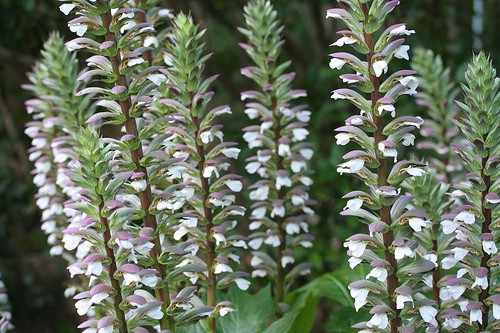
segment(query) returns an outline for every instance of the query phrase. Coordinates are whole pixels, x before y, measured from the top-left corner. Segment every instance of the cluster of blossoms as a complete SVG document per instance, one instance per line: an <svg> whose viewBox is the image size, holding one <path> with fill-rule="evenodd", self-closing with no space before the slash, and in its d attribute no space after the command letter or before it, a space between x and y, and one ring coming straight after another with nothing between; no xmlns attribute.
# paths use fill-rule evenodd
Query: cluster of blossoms
<svg viewBox="0 0 500 333"><path fill-rule="evenodd" d="M0 278L0 333L4 333L13 328L13 325L11 324L12 316L10 310L10 304L9 306L7 291L4 284L2 280Z"/></svg>
<svg viewBox="0 0 500 333"><path fill-rule="evenodd" d="M424 107L428 117L425 117L425 122L420 131L421 135L426 138L417 144L417 149L429 149L437 156L428 158L429 170L434 174L437 181L441 183L446 183L455 181L454 177L462 168L461 164L456 157L451 146L452 142L457 143L459 139L459 132L457 127L453 123L453 119L457 119L460 109L455 102L459 91L455 84L451 81L449 68L444 68L442 59L439 55L435 56L431 50L417 49L411 65L414 70L418 73L418 78L420 85L420 89L416 96L418 104Z"/></svg>
<svg viewBox="0 0 500 333"><path fill-rule="evenodd" d="M234 310L229 302L216 300L216 289L235 283L242 290L248 289L247 273L233 271L229 262L239 263L239 256L233 248L246 248L246 239L230 231L236 227L236 217L244 215L244 208L235 204L235 194L244 187L238 175L226 174L230 159L237 159L239 152L234 143L223 142L222 126L213 123L217 116L231 112L227 106L206 110L213 95L208 89L215 76L203 81L203 66L209 57L203 55L202 33L193 23L190 17L180 14L174 21L173 29L158 33L153 25L163 18L172 18L170 12L154 6L155 1L67 1L59 7L64 14L76 13L77 17L67 25L78 37L66 43L66 49L90 52L86 70L77 74L74 55L65 50L61 38L52 38L47 45L46 58L31 77L33 85L28 87L39 99L27 101L28 111L36 116L26 132L33 138L33 158L36 162L35 181L40 187L40 207L46 210L60 208L57 212L44 213L44 228L57 233L48 240L58 246L51 251L59 255L65 249L72 254L68 269L71 277L82 276L83 290L74 297L78 314L90 317L80 327L86 332L146 332L148 326L162 332L174 331L175 327L208 318L208 330L215 332L215 319ZM103 125L120 125L123 133L119 139L100 138L96 128ZM207 306L195 295L198 284L206 294ZM86 84L97 81L102 83L92 86ZM159 45L168 39L167 47ZM56 221L56 214L64 215Z"/></svg>
<svg viewBox="0 0 500 333"><path fill-rule="evenodd" d="M331 54L330 68L339 70L346 66L351 67L356 73L340 75L342 81L358 89L337 89L332 92L332 98L347 100L359 109L360 113L347 118L344 126L337 129L336 141L338 145L356 144L361 148L351 151L344 155L345 162L339 165L337 172L353 174L365 183L368 191L353 191L344 196L348 201L341 215L354 216L369 226L369 234L357 234L347 239L344 245L348 248L349 263L352 268L363 263L368 264L371 268L365 279L348 285L357 310L366 305L370 306L371 320L354 325L363 332L414 332L417 326L435 327L437 311L433 300L426 297L421 291L432 285L431 271L435 268L435 260L421 245L417 236L433 225L426 213L410 205L412 197L403 191L403 181L426 174L423 163L400 159L398 146L413 146L415 137L411 132L421 127L423 121L421 117L405 116L397 117L396 103L403 95L415 95L418 82L412 70L401 70L389 73L389 65L394 58L409 60L407 46L403 37L415 33L403 24L395 24L378 33L389 13L398 5L399 1L379 1L339 0L340 7L328 10L327 17L338 19L345 23L350 30L338 31L341 36L332 46L341 47L348 44L364 57L364 60L348 52L338 52ZM369 94L369 100L363 94Z"/></svg>
<svg viewBox="0 0 500 333"><path fill-rule="evenodd" d="M89 98L74 96L75 92L87 85L84 80L76 80L81 75L78 71L76 56L68 52L61 37L53 33L45 44L42 53L42 61L35 66L32 73L28 74L31 84L22 86L40 98L26 100L26 107L33 120L27 124L25 132L32 140L32 146L30 150L30 160L34 161L33 180L38 189L36 204L42 212L42 229L48 237L48 241L51 246L50 255L62 255L70 262L74 261L74 255L64 251L62 241L64 229L70 224L74 222L78 223L82 214L64 209L64 201L75 199L79 190L69 179L68 174L71 165L75 164L76 157L71 147L75 146L76 141L69 134L80 126L93 111Z"/></svg>
<svg viewBox="0 0 500 333"><path fill-rule="evenodd" d="M228 172L230 159L237 159L241 150L232 142L224 142L223 126L215 122L219 116L232 113L230 107L226 105L211 108L207 106L215 94L208 89L217 76L203 80L203 71L209 56L204 55L202 39L204 31L200 31L189 16L181 14L175 18L171 41L167 45L167 51L165 59L167 67L166 76L169 83L161 97L152 108L166 120L166 130L172 133L164 142L165 150L171 157L169 164L157 171L173 183L165 189L156 203L156 209L180 217L179 223L171 228L171 235L176 242L183 240L190 245L190 251L179 267L193 284L197 283L206 286L207 306L215 307L209 318L210 329L215 331L215 318L234 310L228 302L216 300L216 290L234 283L242 290L248 289L250 282L244 278L249 274L234 270L231 266L240 265L240 258L236 248L247 248L246 238L234 232L238 217L244 215L245 209L241 206L235 204L236 194L244 188L240 176Z"/></svg>
<svg viewBox="0 0 500 333"><path fill-rule="evenodd" d="M448 238L441 263L442 268L454 272L443 277L440 282L441 287L439 295L441 300L443 327L451 330L456 329L466 332L474 332L478 331L491 332L500 330L499 262L500 256L497 245L499 240L499 185L498 166L500 153L498 143L500 137L498 131L500 115L500 81L490 61L484 54L480 53L473 59L466 72L466 84L462 87L464 94L464 103L458 103L464 112L464 117L454 121L468 141L467 145L453 144L454 151L463 161L463 165L468 172L465 176L466 181L455 186L454 194L459 196L463 203L454 208L450 213L444 215L441 224L443 234Z"/></svg>
<svg viewBox="0 0 500 333"><path fill-rule="evenodd" d="M243 137L256 154L247 159L246 171L250 174L255 174L259 176L258 180L251 186L249 195L252 205L250 229L253 233L249 237L249 246L253 250L251 264L253 268L252 277L268 277L275 282L275 302L280 306L289 287L297 276L309 273L309 264L303 262L296 265L293 251L295 247L312 247L312 236L307 234L314 211L309 207L313 203L309 196L309 188L312 184L307 164L313 155L311 144L305 141L309 133L306 128L310 118L310 111L305 110L305 105L293 105L294 100L307 95L305 91L290 89L296 73L284 73L291 62L278 63L282 43L282 30L272 5L269 1L259 0L254 2L249 2L244 9L246 27L239 30L249 39L247 43L240 44L256 65L243 68L240 73L256 82L261 91L246 91L241 93L241 99L247 102L245 112L251 120L258 120L259 124L252 125L244 128L245 133ZM271 248L271 256L263 250L267 246Z"/></svg>

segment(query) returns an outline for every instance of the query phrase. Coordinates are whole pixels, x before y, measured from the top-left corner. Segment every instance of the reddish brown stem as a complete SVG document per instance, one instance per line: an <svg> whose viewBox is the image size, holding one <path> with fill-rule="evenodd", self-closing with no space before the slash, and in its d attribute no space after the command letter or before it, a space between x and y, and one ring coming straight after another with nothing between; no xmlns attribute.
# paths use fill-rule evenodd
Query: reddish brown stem
<svg viewBox="0 0 500 333"><path fill-rule="evenodd" d="M159 300L163 302L162 306L162 310L165 314L161 322L161 328L175 331L173 317L167 313L167 309L170 304L170 295L168 285L165 281L166 272L165 267L158 262L158 258L161 253L161 245L158 237L153 237L154 246L149 253L154 260L154 267L159 273L162 280L162 286L155 290L156 295ZM149 207L152 201L151 190L149 183L147 169L139 163L143 156L142 146L139 144L137 148L131 151L132 159L136 167L136 172L143 173L147 185L145 190L139 193L141 206L145 213L143 220L143 225L157 231L157 224L156 217L149 212ZM125 127L127 134L131 135L138 140L139 137L135 119L130 116L131 100L129 96L127 99L120 101L121 110L126 119L125 123ZM116 55L110 58L114 74L118 77L115 86L120 86L128 88L128 84L126 76L120 73L121 60L119 52ZM117 40L115 34L110 31L111 15L109 11L101 15L103 25L107 30L105 37L106 41L110 41L117 45Z"/></svg>
<svg viewBox="0 0 500 333"><path fill-rule="evenodd" d="M111 239L111 235L109 223L108 219L102 216L101 212L104 210L103 198L101 196L101 203L99 206L100 219L102 223L105 227L104 236L104 243L107 257L111 260L111 262L108 268L110 280L112 286L116 292L116 296L114 296L114 308L121 325L119 329L119 333L128 333L127 324L124 311L119 307L123 300L120 282L114 278L115 272L117 271L116 260L113 249L109 247L109 243Z"/></svg>
<svg viewBox="0 0 500 333"><path fill-rule="evenodd" d="M486 196L489 192L491 185L491 181L490 176L484 173L488 159L488 155L482 159L482 169L481 176L483 180L486 187L484 191L482 192L481 203L482 214L484 218L484 221L482 225L482 234L491 233L490 226L492 218L492 214L491 210L485 207ZM487 268L488 270L487 278L489 283L487 288L480 293L479 297L479 301L483 303L486 309L482 311L482 323L480 326L480 331L485 331L488 324L488 307L485 303L485 301L488 297L491 283L491 267L489 267L488 262L490 260L491 256L483 250L483 256L481 262L481 267Z"/></svg>
<svg viewBox="0 0 500 333"><path fill-rule="evenodd" d="M192 104L188 107L191 111L191 116L196 129L194 135L196 142L196 149L200 159L198 163L198 168L200 175L200 180L203 193L203 204L204 214L206 221L206 232L208 252L206 258L208 273L209 284L207 288L207 306L216 306L216 296L217 278L214 272L213 267L216 256L216 243L210 239L211 237L213 225L213 214L212 210L208 205L208 199L210 192L210 184L208 179L203 176L203 172L206 160L204 146L198 143L198 139L200 130L200 121L198 117L193 114L193 107ZM207 319L212 333L216 333L216 319L211 317Z"/></svg>
<svg viewBox="0 0 500 333"><path fill-rule="evenodd" d="M397 333L399 327L403 324L400 315L400 311L397 307L394 298L395 289L400 285L396 275L398 269L396 259L390 249L394 240L394 234L391 229L383 234L383 241L385 248L385 258L389 263L392 269L387 278L387 289L389 296L389 305L395 314L394 318L390 319L391 333ZM381 96L379 89L380 83L378 78L369 71L372 66L372 59L375 53L372 34L364 33L364 38L366 43L370 50L367 56L368 67L370 80L374 87L374 91L371 93L372 109L373 118L377 129L374 134L374 141L375 149L377 149L378 143L385 139L382 132L384 127L383 116L377 116L376 104ZM377 154L377 158L380 165L377 169L378 187L387 185L388 167L386 159ZM392 206L383 206L379 211L381 220L390 226L392 221L390 211ZM366 4L362 4L362 8L365 15L365 20L364 25L368 25L369 9Z"/></svg>

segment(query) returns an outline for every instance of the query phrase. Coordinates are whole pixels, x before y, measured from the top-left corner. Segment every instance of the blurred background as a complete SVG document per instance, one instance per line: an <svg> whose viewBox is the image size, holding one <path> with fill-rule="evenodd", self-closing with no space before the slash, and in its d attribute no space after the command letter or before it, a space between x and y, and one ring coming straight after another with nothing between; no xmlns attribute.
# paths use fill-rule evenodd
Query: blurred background
<svg viewBox="0 0 500 333"><path fill-rule="evenodd" d="M8 289L16 332L22 333L77 332L76 325L79 320L72 301L64 299L63 292L68 275L63 259L49 257L45 236L40 230L40 214L32 199L35 192L30 173L32 166L28 160L26 150L31 143L24 133L24 123L29 120L22 102L31 96L20 89L20 85L27 82L26 74L37 60L42 45L52 30L59 30L68 39L73 38L66 25L66 18L58 9L59 3L51 0L0 0L0 272ZM311 197L317 200L317 225L311 230L316 239L314 248L301 254L314 264L313 272L307 280L328 272L343 271L346 261L345 251L342 247L343 240L361 228L360 224L339 215L345 203L340 197L356 186L351 177L339 177L335 170L344 152L342 148L334 145L334 131L353 111L349 105L330 100L330 91L340 86L338 74L328 67L329 53L335 52L329 45L337 39L334 32L342 28L333 20L325 20L326 9L335 6L336 1L318 0L273 0L274 5L286 27L283 59L291 58L297 75L295 88L308 89L307 101L313 114L310 126L311 140L316 144L316 154L312 166L315 171L315 181ZM500 0L403 0L389 20L389 24L404 22L418 33L407 38L412 47L430 48L441 55L457 80L462 80L466 62L470 59L473 49L484 48L491 56L496 65L500 65ZM160 0L161 7L191 12L197 22L208 29L206 36L207 52L214 52L207 69L207 75L222 74L215 88L218 104L231 104L234 114L226 125L228 141L241 141L241 128L248 123L239 98L240 91L254 88L251 82L239 75L239 68L249 65L248 59L237 45L243 39L235 28L242 25L242 8L247 1L241 0ZM331 317L333 305L324 300L318 313L316 332L336 332L336 319ZM408 112L423 115L423 111L411 103L405 103ZM483 15L479 9L478 3L483 5Z"/></svg>

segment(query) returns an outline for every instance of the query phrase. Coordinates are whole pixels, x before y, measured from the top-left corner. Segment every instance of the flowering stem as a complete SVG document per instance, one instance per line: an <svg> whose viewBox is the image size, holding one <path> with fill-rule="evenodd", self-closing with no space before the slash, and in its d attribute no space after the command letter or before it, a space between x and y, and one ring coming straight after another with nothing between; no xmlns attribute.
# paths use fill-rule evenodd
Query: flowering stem
<svg viewBox="0 0 500 333"><path fill-rule="evenodd" d="M158 262L158 258L161 250L161 245L158 237L154 237L154 246L151 250L150 254L154 260L154 267L160 274L163 286L155 290L156 295L159 300L163 302L162 309L165 315L161 322L161 328L175 331L173 317L167 314L167 309L170 304L170 296L168 286L164 281L166 274L165 267ZM132 159L136 167L136 172L143 173L147 185L144 191L139 192L140 199L142 208L146 214L144 217L144 226L157 230L157 224L156 217L148 212L151 201L151 190L148 179L147 169L139 163L143 156L142 146L139 144L137 148L131 151ZM137 139L139 138L138 132L135 119L130 117L129 111L131 104L130 96L127 99L120 101L121 111L126 118L125 127L127 133ZM128 87L127 78L119 72L121 61L119 52L110 59L113 71L117 77L116 86ZM110 31L111 15L109 11L101 15L103 25L107 30L105 36L106 41L112 42L117 46L117 40L115 34Z"/></svg>
<svg viewBox="0 0 500 333"><path fill-rule="evenodd" d="M284 298L285 272L282 262L283 253L286 249L286 233L283 227L284 217L278 217L277 221L279 233L280 243L277 256L277 271L275 292L276 312L277 316L280 317L282 313L279 308L279 304L282 303ZM274 122L276 126L274 129L274 140L276 149L278 149L281 137L281 127L279 110L277 107L277 101L276 96L271 96L271 109L273 113ZM277 170L283 170L283 158L277 153ZM285 196L285 189L283 186L278 192L278 200L282 200ZM269 84L273 86L273 80L272 75L269 75Z"/></svg>
<svg viewBox="0 0 500 333"><path fill-rule="evenodd" d="M116 290L116 295L114 298L114 307L121 326L119 330L120 333L128 333L127 324L124 311L119 307L122 302L122 294L120 284L118 280L114 278L116 270L117 272L116 260L113 249L108 245L111 239L111 235L109 223L108 219L104 217L101 213L104 209L104 198L101 197L100 199L101 203L99 206L99 214L101 223L105 226L104 237L104 243L107 257L111 260L109 267L108 267L110 279L112 287Z"/></svg>
<svg viewBox="0 0 500 333"><path fill-rule="evenodd" d="M393 253L389 252L394 240L394 234L392 230L389 230L383 234L383 241L385 249L385 257L391 266L392 271L387 278L387 286L389 297L389 306L396 313L395 317L391 319L391 333L397 333L398 329L402 324L399 309L397 309L396 303L393 298L395 290L399 285L396 275L397 271L397 262ZM371 93L372 111L376 128L374 135L375 143L375 147L378 147L378 143L384 140L382 132L384 127L383 116L377 116L376 111L376 104L380 97L380 93L379 89L380 83L378 78L370 72L369 76L375 90ZM380 164L377 168L378 187L387 185L388 170L386 158L377 157ZM367 56L368 68L372 68L372 60L374 53L374 44L372 35L365 32L364 37L366 43L369 48L369 52ZM380 217L383 222L390 226L391 224L391 207L385 205L380 208ZM362 8L365 18L365 27L368 23L369 13L369 9L366 4L362 4Z"/></svg>
<svg viewBox="0 0 500 333"><path fill-rule="evenodd" d="M482 225L482 234L491 233L490 229L490 225L492 217L491 209L486 208L484 204L486 201L486 195L490 192L491 181L490 176L485 174L484 171L486 168L486 164L489 158L489 153L487 156L482 158L482 170L481 177L483 180L486 187L482 193L481 201L482 205L482 214L484 217L484 221ZM482 291L479 296L479 301L486 306L485 302L484 302L489 295L489 291L491 282L491 274L490 269L488 269L487 278L488 282L487 288ZM485 331L488 324L488 310L484 310L482 313L482 323L480 329ZM491 256L483 250L483 256L481 262L481 267L488 268L488 262ZM483 136L485 141L486 141L486 136Z"/></svg>
<svg viewBox="0 0 500 333"><path fill-rule="evenodd" d="M204 215L206 222L206 232L208 251L206 259L207 263L209 284L207 290L207 306L216 306L216 296L217 278L213 270L213 266L216 255L215 247L216 247L215 242L210 239L212 232L213 225L212 212L211 208L207 206L210 190L210 185L208 179L203 176L203 172L205 163L205 151L204 146L199 144L198 140L196 140L196 149L200 159L198 163L198 169L200 172L200 179L203 192L203 203ZM194 138L199 138L200 126L200 121L198 117L193 115L193 105L191 102L189 107L192 119L196 127ZM216 333L216 322L215 318L209 317L208 322L212 333ZM193 97L190 92L191 101Z"/></svg>

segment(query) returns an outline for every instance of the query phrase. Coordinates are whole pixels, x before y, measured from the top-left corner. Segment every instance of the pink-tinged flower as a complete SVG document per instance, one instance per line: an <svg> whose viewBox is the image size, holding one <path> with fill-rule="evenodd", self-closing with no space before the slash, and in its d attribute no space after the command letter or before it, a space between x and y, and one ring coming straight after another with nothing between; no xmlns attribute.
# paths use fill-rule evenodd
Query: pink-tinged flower
<svg viewBox="0 0 500 333"><path fill-rule="evenodd" d="M394 159L394 163L398 162L397 161L397 157L398 153L396 149L395 148L396 146L394 142L388 140L384 140L384 141L378 143L378 147L379 151L383 154L384 157L393 157Z"/></svg>
<svg viewBox="0 0 500 333"><path fill-rule="evenodd" d="M410 46L406 45L402 45L398 47L395 52L394 55L395 58L409 60L409 57L408 52L410 48Z"/></svg>
<svg viewBox="0 0 500 333"><path fill-rule="evenodd" d="M108 286L101 284L94 287L89 291L86 291L76 295L74 299L79 300L75 304L76 309L78 314L82 316L86 314L89 310L92 305L98 304L110 296L110 290Z"/></svg>
<svg viewBox="0 0 500 333"><path fill-rule="evenodd" d="M454 219L455 222L458 221L464 222L466 224L474 224L475 222L475 216L473 213L464 210L457 214L455 218Z"/></svg>
<svg viewBox="0 0 500 333"><path fill-rule="evenodd" d="M354 136L353 134L349 133L339 133L335 135L337 145L341 145L341 146L345 145L350 142L351 138L355 137Z"/></svg>
<svg viewBox="0 0 500 333"><path fill-rule="evenodd" d="M443 233L447 235L451 234L455 232L459 225L455 222L451 220L444 220L439 224L441 224L443 231Z"/></svg>

